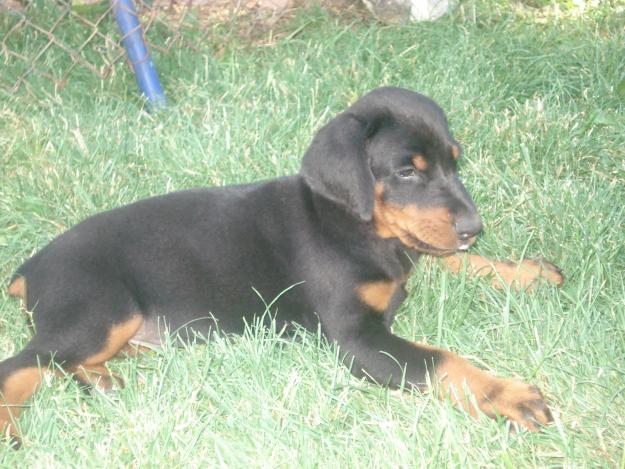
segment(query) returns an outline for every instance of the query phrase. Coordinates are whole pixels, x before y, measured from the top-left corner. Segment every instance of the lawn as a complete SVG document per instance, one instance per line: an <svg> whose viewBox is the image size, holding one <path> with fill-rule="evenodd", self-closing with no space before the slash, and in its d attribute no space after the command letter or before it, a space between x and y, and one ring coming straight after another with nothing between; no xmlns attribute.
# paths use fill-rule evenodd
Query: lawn
<svg viewBox="0 0 625 469"><path fill-rule="evenodd" d="M295 338L252 325L244 337L220 338L181 350L167 345L162 351L108 363L128 384L114 396L96 391L88 396L69 378L47 380L21 417L24 448L15 452L0 442L1 467L533 467L625 467L625 96L624 2L609 2L582 15L491 1L468 2L440 22L387 27L358 16L339 18L317 9L295 14L275 35L252 39L212 34L194 50L182 48L154 56L171 106L163 112L149 114L136 96L134 78L122 62L103 83L90 72L78 71L62 91L56 92L35 76L32 93L0 94L0 277L5 285L19 263L68 227L94 213L152 195L199 186L240 183L294 173L315 130L366 91L385 84L406 87L431 96L448 112L451 128L465 149L459 171L482 214L486 230L472 251L498 259L547 258L562 268L567 280L561 289L543 285L530 292L495 290L487 281L448 274L435 259L423 259L409 280L411 294L399 311L394 329L401 336L451 349L498 375L519 378L540 385L552 407L556 422L539 433L513 433L505 422L471 418L428 395L392 392L356 379L339 363L337 351L319 335L301 333ZM29 340L25 314L3 289L0 294L0 357L9 357ZM26 38L12 46L26 53L31 44ZM63 63L52 50L47 60ZM0 73L14 73L9 62Z"/></svg>

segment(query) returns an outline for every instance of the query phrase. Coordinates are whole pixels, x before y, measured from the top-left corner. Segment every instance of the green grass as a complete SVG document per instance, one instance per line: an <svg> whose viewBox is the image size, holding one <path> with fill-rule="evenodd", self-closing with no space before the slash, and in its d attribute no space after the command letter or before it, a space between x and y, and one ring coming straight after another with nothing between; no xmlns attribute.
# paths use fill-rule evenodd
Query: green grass
<svg viewBox="0 0 625 469"><path fill-rule="evenodd" d="M272 330L252 328L247 335L178 350L168 346L161 352L109 363L128 383L114 398L97 392L88 397L69 379L48 380L21 418L25 449L19 452L0 447L1 467L457 467L625 467L625 237L625 137L623 3L613 2L581 16L558 16L543 10L521 9L499 2L466 3L451 16L437 23L387 27L360 19L340 20L315 10L300 14L283 27L277 40L248 43L211 36L196 52L185 47L155 58L171 105L164 113L147 114L136 96L133 78L122 63L105 83L80 70L59 94L41 80L29 95L0 94L0 278L7 280L19 263L71 225L96 212L155 194L192 187L252 181L296 172L314 130L366 91L381 85L405 86L432 96L447 110L455 136L464 146L461 174L481 211L487 229L473 251L496 258L545 257L562 267L568 280L560 290L544 286L530 293L493 290L487 282L449 275L435 261L423 260L410 280L411 294L398 314L394 331L404 337L450 348L497 374L532 381L543 389L554 410L556 422L538 434L510 433L504 422L470 418L431 397L393 392L352 378L338 362L336 350L312 333L289 340ZM0 356L7 357L25 344L29 336L23 312L4 290L0 294ZM19 52L30 53L31 40L11 43ZM0 70L8 77L17 72L9 64ZM64 59L52 55L46 59L58 66Z"/></svg>

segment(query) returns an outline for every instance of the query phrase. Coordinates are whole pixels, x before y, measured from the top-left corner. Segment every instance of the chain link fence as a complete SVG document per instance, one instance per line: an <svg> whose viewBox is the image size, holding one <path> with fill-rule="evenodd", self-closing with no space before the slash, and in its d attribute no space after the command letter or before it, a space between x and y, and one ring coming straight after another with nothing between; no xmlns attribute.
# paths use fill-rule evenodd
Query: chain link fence
<svg viewBox="0 0 625 469"><path fill-rule="evenodd" d="M13 94L53 88L60 91L84 72L105 79L115 72L115 67L127 59L122 43L122 36L112 15L117 0L0 0L0 28L1 46L0 90ZM243 24L248 31L274 24L280 16L288 13L289 0L263 0L269 8L257 0L135 0L134 4L149 50L157 55L181 48L196 50L204 44L216 25L228 25L239 32Z"/></svg>

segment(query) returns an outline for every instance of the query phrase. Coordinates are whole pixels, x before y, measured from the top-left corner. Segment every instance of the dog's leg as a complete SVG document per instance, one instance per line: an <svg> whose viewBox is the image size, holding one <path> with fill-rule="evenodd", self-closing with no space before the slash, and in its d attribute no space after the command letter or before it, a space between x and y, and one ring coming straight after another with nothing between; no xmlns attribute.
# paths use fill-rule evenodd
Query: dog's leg
<svg viewBox="0 0 625 469"><path fill-rule="evenodd" d="M26 348L16 355L0 363L0 437L11 437L19 444L15 427L15 423L25 402L30 398L42 382L42 374L45 370L39 369L39 362L37 354L34 350Z"/></svg>
<svg viewBox="0 0 625 469"><path fill-rule="evenodd" d="M505 284L516 288L525 289L531 288L537 280L542 279L553 283L559 286L563 284L564 277L559 268L547 261L526 259L517 264L510 262L505 262L490 260L475 254L455 254L442 258L449 269L455 273L462 272L465 267L467 274L481 276L491 276L493 285L497 288L502 288Z"/></svg>
<svg viewBox="0 0 625 469"><path fill-rule="evenodd" d="M477 368L464 359L450 352L434 347L409 342L392 334L381 324L368 324L360 331L351 331L343 340L337 339L342 351L347 352L346 363L351 363L351 371L357 376L369 378L379 383L397 387L402 385L415 387L426 391L430 382L440 398L450 398L452 402L464 408L474 416L476 412L475 406L492 418L500 414L534 432L553 419L540 391L536 387L516 380L497 378ZM474 405L470 395L474 396Z"/></svg>
<svg viewBox="0 0 625 469"><path fill-rule="evenodd" d="M143 345L127 343L119 350L116 356L117 358L136 357L142 354L153 352L155 348L151 348Z"/></svg>
<svg viewBox="0 0 625 469"><path fill-rule="evenodd" d="M76 378L86 384L98 386L109 390L113 384L113 375L104 367L105 362L117 354L120 350L134 335L141 325L143 318L140 314L131 314L108 325L102 324L102 316L95 313L104 306L100 303L88 311L83 318L91 318L87 321L71 323L63 327L56 322L54 327L43 318L54 317L46 315L41 318L38 332L23 351L0 363L0 434L19 441L16 421L25 402L30 398L42 381L42 373L54 362L75 375Z"/></svg>
<svg viewBox="0 0 625 469"><path fill-rule="evenodd" d="M72 373L73 377L82 384L89 387L94 387L106 391L110 391L114 388L114 383L118 383L119 386L123 386L123 380L118 376L111 372L103 365L93 365L89 366L85 365L80 365L73 370Z"/></svg>
<svg viewBox="0 0 625 469"><path fill-rule="evenodd" d="M72 373L76 379L84 384L102 389L107 391L113 389L114 381L123 386L123 380L109 371L104 365L106 361L112 358L122 351L128 345L128 341L132 338L139 329L143 321L141 314L135 314L124 321L113 326L108 331L107 338L104 346L89 356L80 360L79 364L71 368Z"/></svg>

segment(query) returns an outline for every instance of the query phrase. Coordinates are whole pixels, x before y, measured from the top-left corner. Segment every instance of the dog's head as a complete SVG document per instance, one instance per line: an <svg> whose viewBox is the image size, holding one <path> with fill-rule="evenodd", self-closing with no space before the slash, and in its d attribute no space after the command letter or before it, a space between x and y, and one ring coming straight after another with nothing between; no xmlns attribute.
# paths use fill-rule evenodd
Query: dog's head
<svg viewBox="0 0 625 469"><path fill-rule="evenodd" d="M399 88L380 88L367 94L321 129L304 156L301 174L314 192L341 205L349 212L363 221L372 223L378 235L385 238L397 238L406 245L416 250L433 254L443 254L468 248L482 228L481 221L473 202L458 178L456 166L461 153L461 147L450 134L445 114L436 103L423 95Z"/></svg>

